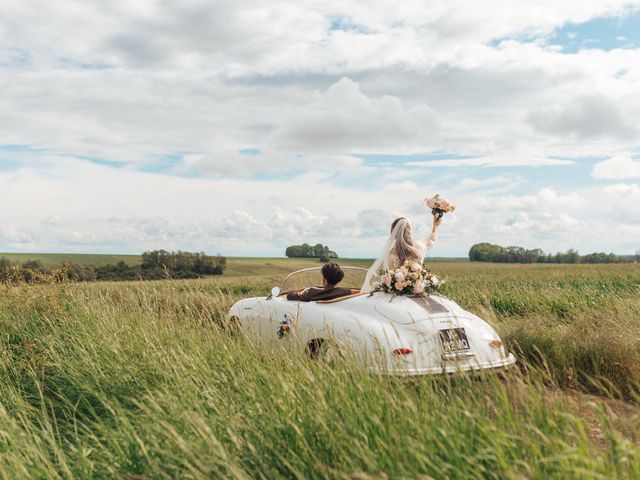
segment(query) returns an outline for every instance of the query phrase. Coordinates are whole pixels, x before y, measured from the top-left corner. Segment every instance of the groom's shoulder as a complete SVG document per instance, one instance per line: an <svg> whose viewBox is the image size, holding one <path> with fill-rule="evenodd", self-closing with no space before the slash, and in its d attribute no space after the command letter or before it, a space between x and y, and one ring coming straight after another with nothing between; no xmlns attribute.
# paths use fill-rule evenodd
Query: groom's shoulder
<svg viewBox="0 0 640 480"><path fill-rule="evenodd" d="M292 292L287 295L287 300L311 301L321 294L325 289L318 287L309 287L300 291Z"/></svg>
<svg viewBox="0 0 640 480"><path fill-rule="evenodd" d="M337 287L327 289L319 287L309 287L303 291L292 293L287 296L287 300L296 300L306 302L311 302L321 300L331 300L345 296L351 295L354 291L352 289Z"/></svg>
<svg viewBox="0 0 640 480"><path fill-rule="evenodd" d="M353 293L353 290L346 288L339 287L335 287L330 289L318 289L318 291L310 295L311 301L324 300L331 300L350 295Z"/></svg>

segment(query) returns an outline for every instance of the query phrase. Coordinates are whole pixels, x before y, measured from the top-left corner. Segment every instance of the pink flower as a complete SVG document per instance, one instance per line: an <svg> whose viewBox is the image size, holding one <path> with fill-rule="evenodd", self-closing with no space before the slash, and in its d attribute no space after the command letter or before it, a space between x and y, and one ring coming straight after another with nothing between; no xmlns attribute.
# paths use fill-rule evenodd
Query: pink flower
<svg viewBox="0 0 640 480"><path fill-rule="evenodd" d="M432 197L430 197L425 199L425 204L430 208L437 208L437 204L439 197L440 196L436 195Z"/></svg>
<svg viewBox="0 0 640 480"><path fill-rule="evenodd" d="M449 201L443 198L436 194L435 196L429 197L424 200L425 205L429 208L434 209L439 209L445 212L451 212L455 210L455 206Z"/></svg>
<svg viewBox="0 0 640 480"><path fill-rule="evenodd" d="M411 269L415 272L421 271L422 270L422 266L420 263L416 262L412 264Z"/></svg>
<svg viewBox="0 0 640 480"><path fill-rule="evenodd" d="M396 284L399 284L405 281L405 277L402 271L396 271L395 276Z"/></svg>
<svg viewBox="0 0 640 480"><path fill-rule="evenodd" d="M384 286L385 284L388 288L391 284L391 276L387 274L382 278L382 279Z"/></svg>
<svg viewBox="0 0 640 480"><path fill-rule="evenodd" d="M424 289L424 286L422 282L418 282L414 285L413 290L414 294L418 294L423 293Z"/></svg>

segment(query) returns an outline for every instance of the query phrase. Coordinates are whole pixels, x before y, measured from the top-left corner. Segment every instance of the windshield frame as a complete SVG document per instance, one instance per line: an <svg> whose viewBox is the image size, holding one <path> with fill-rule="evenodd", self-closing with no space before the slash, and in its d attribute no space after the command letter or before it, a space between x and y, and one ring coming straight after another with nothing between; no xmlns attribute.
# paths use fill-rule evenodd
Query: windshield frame
<svg viewBox="0 0 640 480"><path fill-rule="evenodd" d="M309 267L292 272L285 277L281 284L280 291L280 295L293 291L294 289L285 290L284 287L288 280L295 275L307 272L316 271L321 275L321 271L322 267ZM361 267L351 266L342 266L343 271L355 271L362 272L365 276L369 269Z"/></svg>

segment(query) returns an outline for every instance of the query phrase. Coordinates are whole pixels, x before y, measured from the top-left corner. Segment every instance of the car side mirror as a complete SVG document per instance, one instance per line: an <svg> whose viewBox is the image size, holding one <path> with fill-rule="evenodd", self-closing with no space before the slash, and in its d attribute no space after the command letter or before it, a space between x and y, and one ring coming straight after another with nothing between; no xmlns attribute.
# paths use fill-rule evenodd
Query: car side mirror
<svg viewBox="0 0 640 480"><path fill-rule="evenodd" d="M269 298L273 298L277 297L280 293L280 288L278 287L273 287L271 291L271 294Z"/></svg>

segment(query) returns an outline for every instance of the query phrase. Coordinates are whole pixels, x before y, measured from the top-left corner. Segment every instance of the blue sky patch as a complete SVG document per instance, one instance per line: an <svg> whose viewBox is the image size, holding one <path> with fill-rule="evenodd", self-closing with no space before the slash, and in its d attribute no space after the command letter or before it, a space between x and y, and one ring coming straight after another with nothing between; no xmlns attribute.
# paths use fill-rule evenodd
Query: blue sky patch
<svg viewBox="0 0 640 480"><path fill-rule="evenodd" d="M572 53L582 49L593 48L607 51L617 48L640 48L640 10L631 14L620 17L601 17L579 24L569 23L556 30L550 39L548 44L561 46L565 52Z"/></svg>
<svg viewBox="0 0 640 480"><path fill-rule="evenodd" d="M368 34L372 33L370 29L363 25L352 22L351 19L344 17L335 17L331 19L330 30L335 31L345 31L354 32L362 34Z"/></svg>
<svg viewBox="0 0 640 480"><path fill-rule="evenodd" d="M20 145L8 144L6 145L0 145L0 153L7 152L36 152L39 150L31 148L27 145Z"/></svg>
<svg viewBox="0 0 640 480"><path fill-rule="evenodd" d="M238 151L239 154L247 156L257 156L261 154L262 152L260 149L256 148L245 148Z"/></svg>
<svg viewBox="0 0 640 480"><path fill-rule="evenodd" d="M77 156L73 158L75 158L89 162L97 165L108 166L112 168L122 168L128 165L123 162L114 161L95 157Z"/></svg>
<svg viewBox="0 0 640 480"><path fill-rule="evenodd" d="M138 170L149 173L166 173L170 172L175 169L180 167L182 163L183 156L179 154L168 154L154 158L153 162L146 164Z"/></svg>
<svg viewBox="0 0 640 480"><path fill-rule="evenodd" d="M7 57L4 61L0 59L0 68L17 68L29 66L31 63L31 54L27 51L22 49L16 48L8 49L8 53Z"/></svg>
<svg viewBox="0 0 640 480"><path fill-rule="evenodd" d="M544 41L547 45L560 46L564 53L575 53L583 49L599 49L609 51L618 48L640 48L640 10L622 16L598 17L582 23L567 23L553 31L551 35L546 38L526 32L520 34L494 38L488 42L488 46L497 47L504 40L514 40L524 43L540 42Z"/></svg>

